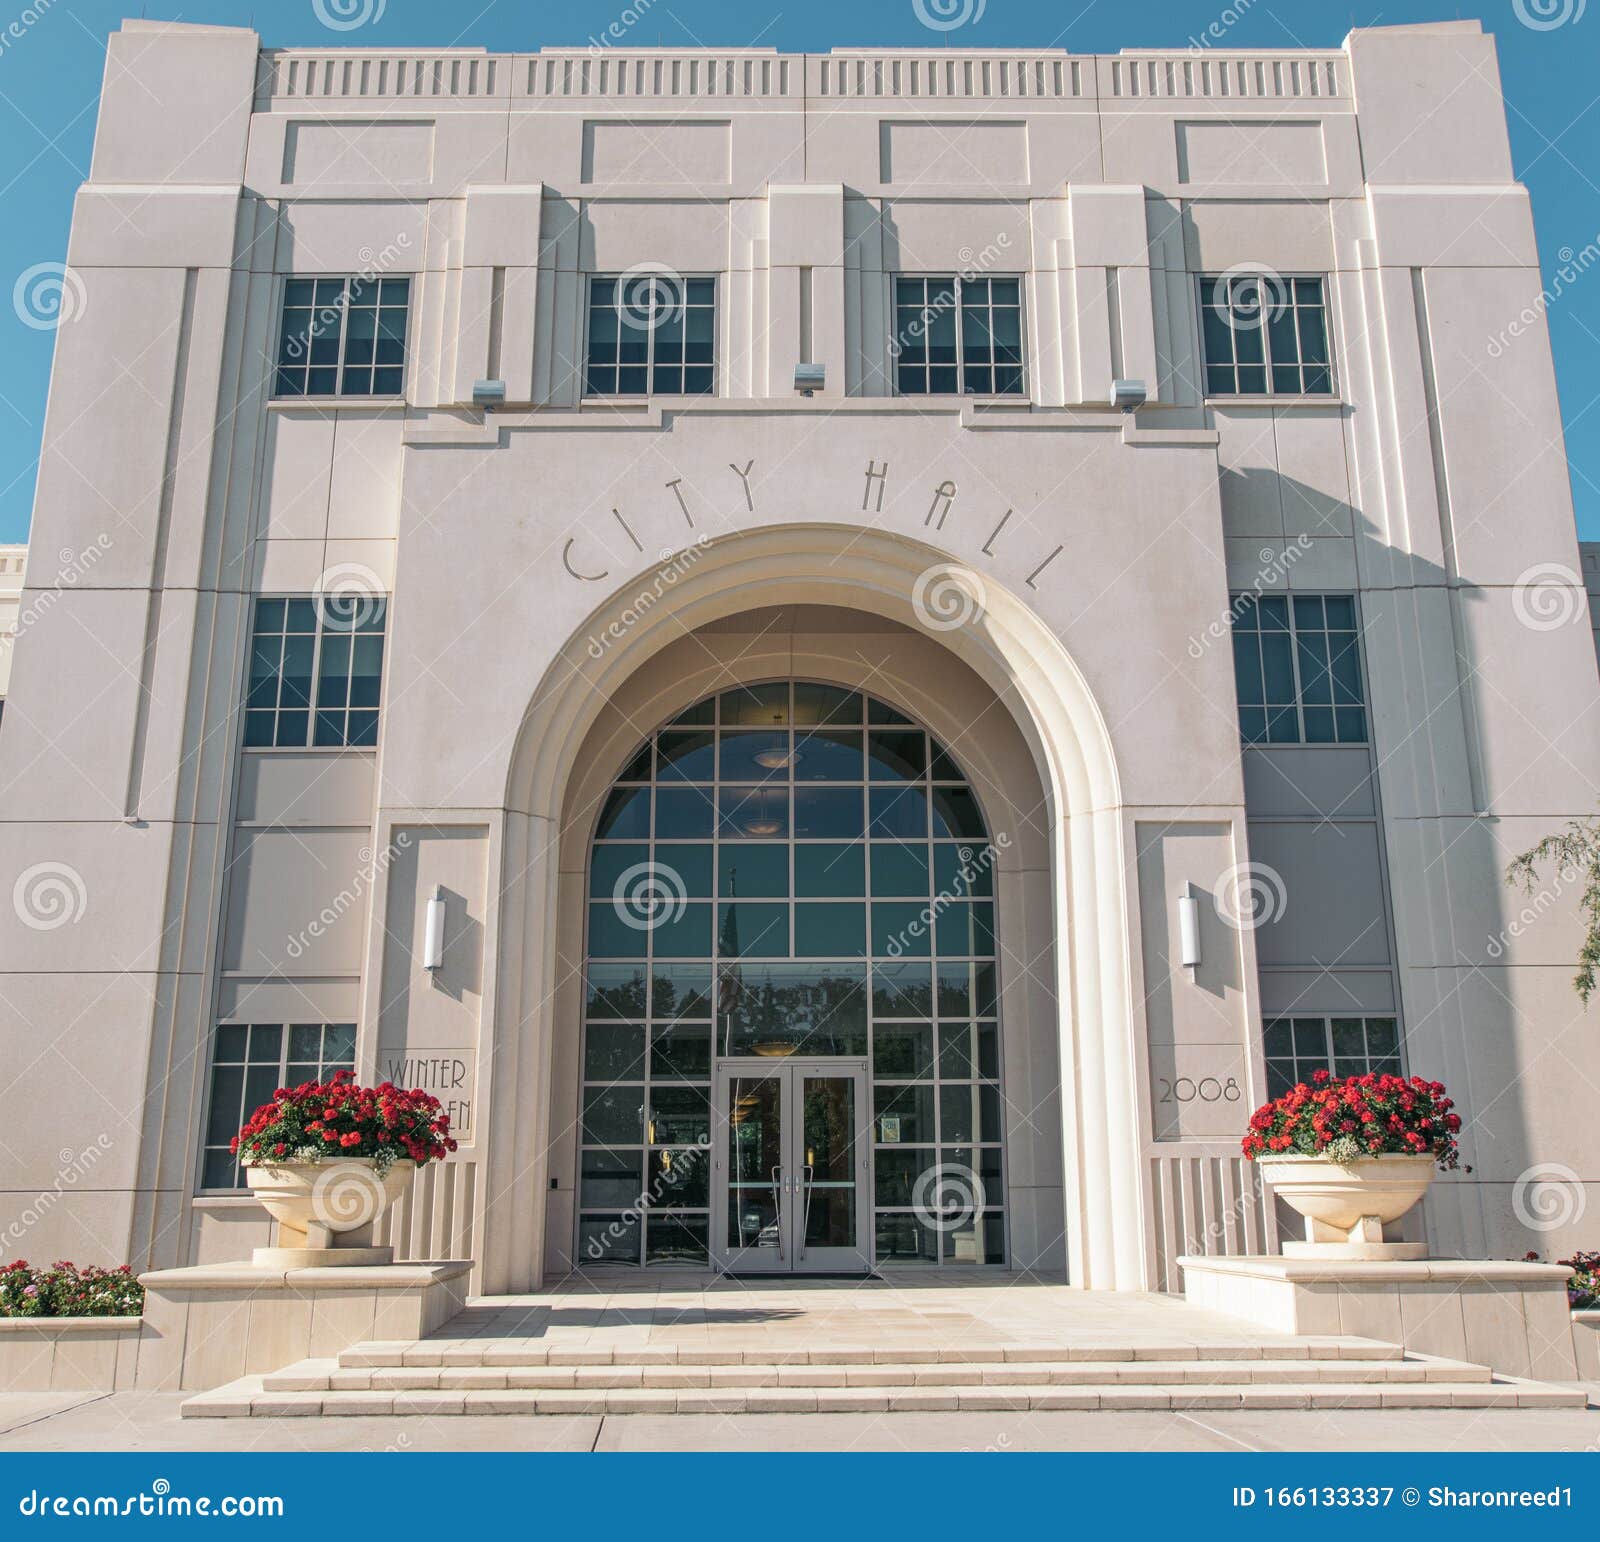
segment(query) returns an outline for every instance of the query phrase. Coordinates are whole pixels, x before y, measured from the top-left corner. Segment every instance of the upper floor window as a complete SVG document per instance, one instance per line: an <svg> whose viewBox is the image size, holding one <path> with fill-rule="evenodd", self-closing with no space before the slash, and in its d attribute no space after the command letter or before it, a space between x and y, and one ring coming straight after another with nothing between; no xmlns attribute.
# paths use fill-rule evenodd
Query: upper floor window
<svg viewBox="0 0 1600 1542"><path fill-rule="evenodd" d="M1397 1021L1392 1017L1332 1018L1298 1016L1268 1021L1264 1026L1266 1067L1269 1097L1279 1097L1301 1082L1309 1083L1315 1071L1326 1070L1339 1079L1368 1073L1402 1075Z"/></svg>
<svg viewBox="0 0 1600 1542"><path fill-rule="evenodd" d="M369 747L377 744L387 600L372 595L311 598L261 598L256 608L246 705L246 747Z"/></svg>
<svg viewBox="0 0 1600 1542"><path fill-rule="evenodd" d="M1333 393L1330 347L1323 278L1284 277L1271 273L1250 273L1200 279L1205 391L1208 396L1325 396Z"/></svg>
<svg viewBox="0 0 1600 1542"><path fill-rule="evenodd" d="M275 392L279 397L397 397L403 394L411 280L406 278L357 276L287 280L282 317Z"/></svg>
<svg viewBox="0 0 1600 1542"><path fill-rule="evenodd" d="M1367 725L1354 598L1334 595L1241 595L1233 604L1233 636L1241 729L1246 744L1343 744L1367 742Z"/></svg>
<svg viewBox="0 0 1600 1542"><path fill-rule="evenodd" d="M211 1083L202 1159L201 1188L208 1190L243 1188L243 1178L228 1144L254 1111L271 1100L278 1087L293 1087L309 1081L327 1082L337 1070L353 1070L356 1033L355 1024L219 1024L213 1041Z"/></svg>
<svg viewBox="0 0 1600 1542"><path fill-rule="evenodd" d="M1021 282L1019 278L901 277L896 279L894 353L896 390L903 395L1022 395L1024 390L1021 309Z"/></svg>
<svg viewBox="0 0 1600 1542"><path fill-rule="evenodd" d="M715 390L716 282L711 278L687 278L651 271L612 277L595 276L590 282L585 396L712 395Z"/></svg>

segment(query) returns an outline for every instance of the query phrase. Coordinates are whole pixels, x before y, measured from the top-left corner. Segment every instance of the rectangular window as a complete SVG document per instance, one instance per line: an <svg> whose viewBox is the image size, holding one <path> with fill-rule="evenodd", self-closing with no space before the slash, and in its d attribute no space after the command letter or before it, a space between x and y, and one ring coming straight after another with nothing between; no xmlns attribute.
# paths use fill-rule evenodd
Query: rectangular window
<svg viewBox="0 0 1600 1542"><path fill-rule="evenodd" d="M288 280L285 287L275 389L277 397L398 397L403 395L411 282L409 278L359 276Z"/></svg>
<svg viewBox="0 0 1600 1542"><path fill-rule="evenodd" d="M896 278L894 353L896 390L903 395L944 395L1021 396L1024 391L1020 278L916 277Z"/></svg>
<svg viewBox="0 0 1600 1542"><path fill-rule="evenodd" d="M1329 396L1334 391L1323 278L1284 277L1271 273L1200 278L1205 391L1208 396Z"/></svg>
<svg viewBox="0 0 1600 1542"><path fill-rule="evenodd" d="M654 271L642 271L615 277L594 277L590 283L585 396L713 395L715 388L716 282L711 278L685 278Z"/></svg>
<svg viewBox="0 0 1600 1542"><path fill-rule="evenodd" d="M256 1109L271 1100L276 1089L330 1078L337 1069L353 1070L356 1032L355 1024L222 1024L217 1027L213 1043L211 1082L200 1185L205 1191L244 1188L243 1177L228 1145Z"/></svg>
<svg viewBox="0 0 1600 1542"><path fill-rule="evenodd" d="M1354 597L1334 595L1239 595L1232 604L1233 640L1242 736L1246 744L1357 744L1367 742L1368 732Z"/></svg>
<svg viewBox="0 0 1600 1542"><path fill-rule="evenodd" d="M248 748L287 747L371 747L377 744L387 600L371 594L300 598L262 598L257 600L247 689L245 743Z"/></svg>
<svg viewBox="0 0 1600 1542"><path fill-rule="evenodd" d="M1263 1027L1269 1097L1279 1097L1300 1082L1309 1083L1316 1070L1327 1070L1339 1078L1370 1073L1402 1075L1398 1026L1394 1017L1295 1017L1268 1021Z"/></svg>

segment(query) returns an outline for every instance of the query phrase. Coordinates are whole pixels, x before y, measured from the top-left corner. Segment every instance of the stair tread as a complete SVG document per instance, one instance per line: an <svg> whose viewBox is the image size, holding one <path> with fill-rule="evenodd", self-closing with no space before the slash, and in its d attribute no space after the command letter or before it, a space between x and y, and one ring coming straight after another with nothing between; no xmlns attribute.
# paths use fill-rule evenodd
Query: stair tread
<svg viewBox="0 0 1600 1542"><path fill-rule="evenodd" d="M700 1386L906 1385L1009 1384L1148 1384L1170 1379L1179 1384L1283 1385L1302 1381L1320 1385L1343 1378L1362 1384L1475 1384L1489 1381L1489 1368L1453 1361L1408 1359L1365 1363L1328 1360L1245 1362L1234 1360L1083 1362L874 1363L870 1365L789 1365L780 1361L732 1366L637 1365L571 1366L528 1365L346 1368L327 1360L301 1362L265 1378L268 1391L333 1390L542 1390L535 1386L516 1387L518 1379L547 1378L547 1389L604 1390L608 1385L653 1390Z"/></svg>
<svg viewBox="0 0 1600 1542"><path fill-rule="evenodd" d="M1359 1406L1447 1409L1457 1407L1584 1407L1585 1389L1504 1379L1477 1385L1433 1381L1394 1385L1370 1382L1203 1385L1157 1382L1111 1386L976 1386L643 1388L372 1391L272 1391L258 1375L189 1399L181 1409L185 1417L249 1417L551 1413L863 1411L1083 1409L1087 1410L1278 1407L1331 1408Z"/></svg>

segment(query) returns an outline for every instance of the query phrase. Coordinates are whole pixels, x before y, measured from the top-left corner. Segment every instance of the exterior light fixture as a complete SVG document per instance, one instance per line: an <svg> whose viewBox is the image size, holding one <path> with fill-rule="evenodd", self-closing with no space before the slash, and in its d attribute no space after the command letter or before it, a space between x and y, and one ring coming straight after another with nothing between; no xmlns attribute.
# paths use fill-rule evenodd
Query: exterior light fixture
<svg viewBox="0 0 1600 1542"><path fill-rule="evenodd" d="M1130 413L1145 405L1148 399L1148 390L1144 381L1137 379L1118 379L1113 381L1109 394L1109 404L1115 408L1126 413Z"/></svg>
<svg viewBox="0 0 1600 1542"><path fill-rule="evenodd" d="M433 896L427 901L423 955L423 967L430 972L438 970L442 965L443 960L446 908L442 887L436 885Z"/></svg>
<svg viewBox="0 0 1600 1542"><path fill-rule="evenodd" d="M1184 968L1197 968L1202 961L1199 909L1198 901L1192 892L1186 890L1179 898L1180 962Z"/></svg>
<svg viewBox="0 0 1600 1542"><path fill-rule="evenodd" d="M826 365L815 363L798 363L795 368L794 387L797 393L805 397L813 397L817 391L825 389L826 381Z"/></svg>

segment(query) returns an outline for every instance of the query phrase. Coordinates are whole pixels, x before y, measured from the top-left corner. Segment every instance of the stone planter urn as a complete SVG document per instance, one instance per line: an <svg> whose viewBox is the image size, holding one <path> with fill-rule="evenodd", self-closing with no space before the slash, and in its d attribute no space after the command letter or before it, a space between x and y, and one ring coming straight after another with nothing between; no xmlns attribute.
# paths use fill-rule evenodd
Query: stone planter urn
<svg viewBox="0 0 1600 1542"><path fill-rule="evenodd" d="M393 1248L371 1245L376 1221L401 1197L416 1167L411 1160L396 1160L381 1177L371 1159L344 1158L312 1163L249 1164L244 1167L249 1188L276 1221L276 1246L255 1249L252 1262L264 1266L291 1268L392 1264Z"/></svg>
<svg viewBox="0 0 1600 1542"><path fill-rule="evenodd" d="M1321 1156L1289 1155L1261 1156L1257 1164L1268 1187L1306 1219L1306 1240L1282 1244L1285 1257L1336 1260L1411 1260L1426 1257L1426 1244L1391 1240L1397 1222L1423 1198L1438 1167L1434 1155L1426 1153L1367 1156L1342 1164Z"/></svg>

